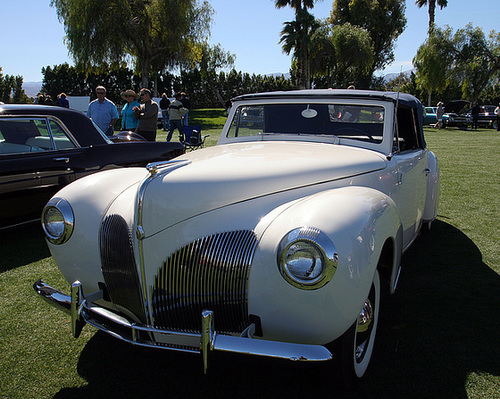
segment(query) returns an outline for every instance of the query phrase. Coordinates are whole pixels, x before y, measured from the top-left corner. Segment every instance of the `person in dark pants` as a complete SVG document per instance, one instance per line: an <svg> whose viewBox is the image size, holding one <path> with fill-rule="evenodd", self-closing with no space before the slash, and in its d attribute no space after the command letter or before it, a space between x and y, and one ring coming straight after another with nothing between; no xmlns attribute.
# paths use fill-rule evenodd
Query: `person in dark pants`
<svg viewBox="0 0 500 399"><path fill-rule="evenodd" d="M477 102L474 102L471 112L472 119L473 123L473 129L477 130L478 128L478 122L479 118L480 108Z"/></svg>
<svg viewBox="0 0 500 399"><path fill-rule="evenodd" d="M156 133L158 116L159 108L158 104L152 100L151 94L150 90L144 88L140 90L140 95L142 103L139 107L134 107L134 115L139 122L136 132L149 141L156 141Z"/></svg>
<svg viewBox="0 0 500 399"><path fill-rule="evenodd" d="M183 105L181 101L181 94L177 93L175 96L175 100L170 104L169 108L170 126L169 131L167 137L167 141L170 141L172 137L173 131L177 128L181 137L180 140L183 141L184 135L183 128L183 124L182 117L186 114L187 110Z"/></svg>
<svg viewBox="0 0 500 399"><path fill-rule="evenodd" d="M189 111L191 107L191 105L190 101L185 92L181 92L181 96L180 100L183 106L186 110L185 114L183 116L183 122L184 126L188 126L188 119Z"/></svg>
<svg viewBox="0 0 500 399"><path fill-rule="evenodd" d="M167 131L169 128L169 114L168 109L170 104L170 100L168 98L166 93L163 93L162 98L159 103L160 109L162 113L163 131Z"/></svg>
<svg viewBox="0 0 500 399"><path fill-rule="evenodd" d="M494 110L497 120L496 119L497 124L497 131L500 131L500 103L499 106L496 107L495 112Z"/></svg>

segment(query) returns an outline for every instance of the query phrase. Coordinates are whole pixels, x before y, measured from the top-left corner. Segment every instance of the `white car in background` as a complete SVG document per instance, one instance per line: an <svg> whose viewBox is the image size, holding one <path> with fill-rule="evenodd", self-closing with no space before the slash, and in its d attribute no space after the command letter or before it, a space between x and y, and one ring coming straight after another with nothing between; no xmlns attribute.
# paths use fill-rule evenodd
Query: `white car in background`
<svg viewBox="0 0 500 399"><path fill-rule="evenodd" d="M438 212L439 172L436 156L427 149L423 134L423 108L418 99L406 94L350 90L308 90L252 94L236 97L217 146L185 154L172 161L155 163L143 168L101 172L77 181L57 193L44 210L42 223L52 255L72 289L68 296L39 280L34 285L35 291L50 303L70 314L75 338L86 323L135 345L201 353L207 368L209 352L222 351L303 361L327 361L334 358L347 385L365 375L375 342L382 290L395 292L403 254L424 227L428 228Z"/></svg>

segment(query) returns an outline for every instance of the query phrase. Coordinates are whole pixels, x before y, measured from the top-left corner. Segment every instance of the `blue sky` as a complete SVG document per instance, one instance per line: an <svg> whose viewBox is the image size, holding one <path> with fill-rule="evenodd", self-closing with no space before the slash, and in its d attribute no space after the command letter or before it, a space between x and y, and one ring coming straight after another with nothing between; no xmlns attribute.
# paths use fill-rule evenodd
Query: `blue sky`
<svg viewBox="0 0 500 399"><path fill-rule="evenodd" d="M245 72L260 74L287 73L290 66L290 57L282 53L279 41L283 22L293 20L295 16L290 8L276 9L273 0L210 0L215 12L211 40L213 44L220 43L224 49L236 55L235 69ZM42 81L41 68L72 61L63 42L64 30L57 18L55 10L49 6L50 0L15 0L2 3L2 11L0 17L3 38L0 42L0 66L4 75L20 75L24 77L24 82ZM500 0L449 0L448 6L442 10L437 7L436 24L440 26L449 25L455 30L463 27L468 23L481 27L486 34L493 30L500 31ZM428 13L427 8L420 9L414 4L414 0L406 0L407 28L398 40L395 52L395 62L386 68L385 73L394 73L407 70L412 68L411 61L419 47L426 38L428 22ZM317 1L312 13L318 18L328 18L332 6L333 0Z"/></svg>

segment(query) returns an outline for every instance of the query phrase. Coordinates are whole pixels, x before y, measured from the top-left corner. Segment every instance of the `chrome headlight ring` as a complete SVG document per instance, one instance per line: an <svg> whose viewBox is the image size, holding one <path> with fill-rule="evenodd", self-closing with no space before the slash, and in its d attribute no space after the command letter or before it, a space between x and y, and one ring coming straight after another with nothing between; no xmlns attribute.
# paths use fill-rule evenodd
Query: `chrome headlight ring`
<svg viewBox="0 0 500 399"><path fill-rule="evenodd" d="M308 290L312 290L320 288L327 284L332 278L336 271L338 263L338 253L333 243L326 234L316 228L308 227L302 227L293 230L285 235L278 246L277 261L280 272L287 282L298 288Z"/></svg>
<svg viewBox="0 0 500 399"><path fill-rule="evenodd" d="M51 199L43 209L41 219L43 230L49 242L56 245L62 244L69 240L72 234L74 226L74 214L69 202L64 199L55 197Z"/></svg>

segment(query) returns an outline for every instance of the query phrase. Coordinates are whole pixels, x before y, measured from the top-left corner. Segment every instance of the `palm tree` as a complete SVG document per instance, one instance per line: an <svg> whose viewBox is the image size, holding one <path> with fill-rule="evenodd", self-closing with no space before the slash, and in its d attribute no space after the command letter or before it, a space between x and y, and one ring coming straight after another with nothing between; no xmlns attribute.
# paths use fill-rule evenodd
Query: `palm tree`
<svg viewBox="0 0 500 399"><path fill-rule="evenodd" d="M429 18L429 32L430 32L434 29L435 23L435 13L436 5L437 5L442 9L447 6L448 2L448 0L416 0L415 3L419 8L423 7L427 5L428 6Z"/></svg>
<svg viewBox="0 0 500 399"><path fill-rule="evenodd" d="M277 8L282 8L290 5L295 11L296 18L294 21L286 22L281 34L280 44L282 44L283 51L287 54L293 52L293 56L297 63L297 86L300 88L310 88L310 64L309 55L310 39L314 31L318 25L314 17L306 10L313 7L315 0L275 0L275 4Z"/></svg>

